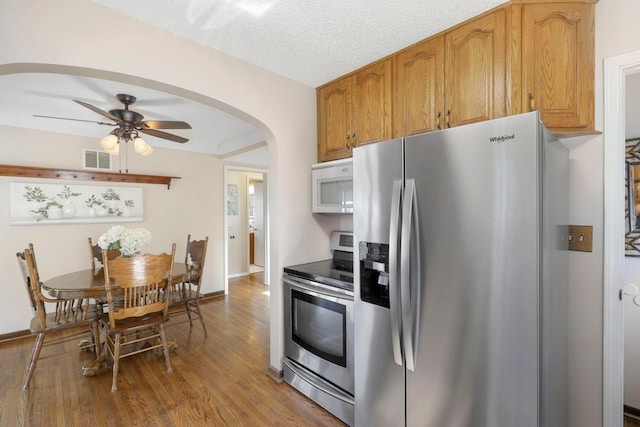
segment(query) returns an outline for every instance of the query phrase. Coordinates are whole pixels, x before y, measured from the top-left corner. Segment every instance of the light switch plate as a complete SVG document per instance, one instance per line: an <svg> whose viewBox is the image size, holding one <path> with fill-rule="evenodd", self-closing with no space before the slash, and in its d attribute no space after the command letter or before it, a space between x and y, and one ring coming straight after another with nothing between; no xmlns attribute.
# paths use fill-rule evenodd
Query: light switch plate
<svg viewBox="0 0 640 427"><path fill-rule="evenodd" d="M569 225L569 250L575 251L592 252L592 240L593 226L585 226Z"/></svg>

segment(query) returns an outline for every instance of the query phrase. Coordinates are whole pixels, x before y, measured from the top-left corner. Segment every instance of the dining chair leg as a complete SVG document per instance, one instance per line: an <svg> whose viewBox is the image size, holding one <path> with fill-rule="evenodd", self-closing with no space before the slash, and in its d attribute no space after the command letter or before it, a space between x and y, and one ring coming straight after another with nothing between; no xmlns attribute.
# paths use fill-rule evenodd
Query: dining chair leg
<svg viewBox="0 0 640 427"><path fill-rule="evenodd" d="M100 326L99 322L95 322L90 325L94 347L94 352L98 358L101 354L101 346L102 346L100 338Z"/></svg>
<svg viewBox="0 0 640 427"><path fill-rule="evenodd" d="M172 372L172 368L171 366L169 353L164 325L162 323L159 327L160 329L160 333L162 342L162 346L165 359L167 368L167 372L170 373Z"/></svg>
<svg viewBox="0 0 640 427"><path fill-rule="evenodd" d="M189 320L190 326L191 327L193 327L193 323L191 313L191 309L189 303L190 302L185 302L185 306L187 315Z"/></svg>
<svg viewBox="0 0 640 427"><path fill-rule="evenodd" d="M204 335L205 337L208 336L207 330L205 324L204 319L201 313L200 308L199 301L197 300L196 299L195 303L197 315L198 315L202 325L204 331Z"/></svg>
<svg viewBox="0 0 640 427"><path fill-rule="evenodd" d="M32 352L31 359L28 365L25 382L23 386L23 390L27 390L38 360L41 351L45 336L45 332L42 332L37 334L36 340L33 347Z"/></svg>
<svg viewBox="0 0 640 427"><path fill-rule="evenodd" d="M117 378L119 367L120 351L121 337L121 333L116 333L114 342L113 363L113 368L112 385L111 392L117 391Z"/></svg>

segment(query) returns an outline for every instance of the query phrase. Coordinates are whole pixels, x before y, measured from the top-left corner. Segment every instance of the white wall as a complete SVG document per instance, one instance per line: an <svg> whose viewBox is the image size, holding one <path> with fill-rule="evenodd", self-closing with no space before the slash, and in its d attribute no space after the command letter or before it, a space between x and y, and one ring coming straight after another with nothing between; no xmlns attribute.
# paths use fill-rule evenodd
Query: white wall
<svg viewBox="0 0 640 427"><path fill-rule="evenodd" d="M316 113L315 90L149 25L87 0L66 0L64 6L45 0L7 0L0 3L0 74L35 71L71 72L143 85L193 99L222 109L248 121L262 131L269 146L270 265L271 301L270 342L270 365L280 370L283 342L281 273L283 266L320 259L328 243L328 233L337 223L329 219L312 217L310 210L310 165L316 161ZM2 240L12 253L34 235L20 231ZM190 162L171 162L166 156L172 172L179 176L189 174ZM54 229L39 227L37 234L42 241L51 241L60 236ZM58 159L43 153L37 160L40 166L60 166ZM3 138L0 144L11 144L9 151L22 141ZM218 181L204 174L210 186L219 186ZM172 227L173 223L152 224L159 229ZM223 269L221 262L210 270ZM222 220L216 229L222 235ZM180 220L181 212L177 211L175 220ZM35 157L28 164L37 163ZM21 322L19 329L27 327ZM14 271L16 266L6 266Z"/></svg>

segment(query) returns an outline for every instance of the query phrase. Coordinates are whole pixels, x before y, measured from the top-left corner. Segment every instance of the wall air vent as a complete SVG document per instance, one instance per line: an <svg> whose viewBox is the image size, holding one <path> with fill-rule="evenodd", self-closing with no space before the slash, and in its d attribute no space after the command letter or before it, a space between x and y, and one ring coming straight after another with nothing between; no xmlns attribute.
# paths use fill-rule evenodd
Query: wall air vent
<svg viewBox="0 0 640 427"><path fill-rule="evenodd" d="M112 170L111 156L108 152L92 150L87 149L83 149L83 168L87 169L108 170Z"/></svg>

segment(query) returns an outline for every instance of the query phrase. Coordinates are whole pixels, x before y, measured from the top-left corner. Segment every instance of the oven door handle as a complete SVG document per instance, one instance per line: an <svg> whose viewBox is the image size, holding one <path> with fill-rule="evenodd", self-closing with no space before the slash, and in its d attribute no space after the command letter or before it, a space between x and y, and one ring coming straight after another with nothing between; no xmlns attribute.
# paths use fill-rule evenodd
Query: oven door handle
<svg viewBox="0 0 640 427"><path fill-rule="evenodd" d="M336 298L345 300L349 300L353 301L353 296L348 294L334 291L313 284L313 282L302 279L288 277L284 277L283 282L291 286L302 290L316 293L322 295Z"/></svg>
<svg viewBox="0 0 640 427"><path fill-rule="evenodd" d="M314 381L303 371L295 366L285 358L281 361L295 374L300 378L312 386L335 398L340 400L350 405L354 405L354 400L352 397L333 389L322 383L318 381Z"/></svg>

